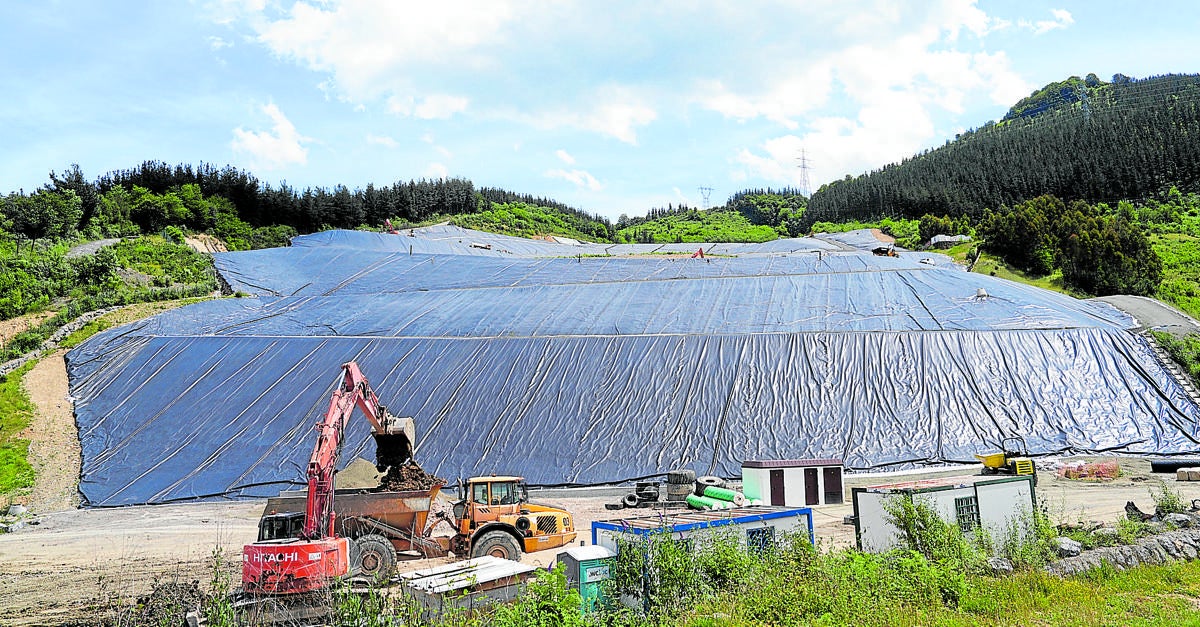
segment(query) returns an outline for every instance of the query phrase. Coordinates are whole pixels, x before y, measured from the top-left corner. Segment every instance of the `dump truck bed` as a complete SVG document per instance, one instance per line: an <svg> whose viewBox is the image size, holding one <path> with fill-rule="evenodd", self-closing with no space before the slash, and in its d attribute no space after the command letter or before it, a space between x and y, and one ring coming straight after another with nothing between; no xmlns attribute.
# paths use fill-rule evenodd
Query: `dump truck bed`
<svg viewBox="0 0 1200 627"><path fill-rule="evenodd" d="M353 537L361 535L363 519L369 519L419 536L424 530L432 501L440 490L440 486L429 490L365 492L361 490L337 490L334 497L335 527L338 534ZM284 492L280 496L268 498L263 515L285 512L304 512L306 504L304 491Z"/></svg>

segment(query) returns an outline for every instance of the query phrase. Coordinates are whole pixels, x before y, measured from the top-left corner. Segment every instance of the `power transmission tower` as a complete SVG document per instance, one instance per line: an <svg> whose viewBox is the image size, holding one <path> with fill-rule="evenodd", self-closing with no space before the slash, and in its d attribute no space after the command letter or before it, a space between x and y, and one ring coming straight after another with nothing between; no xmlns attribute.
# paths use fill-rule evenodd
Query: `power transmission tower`
<svg viewBox="0 0 1200 627"><path fill-rule="evenodd" d="M710 207L710 196L712 191L715 191L710 187L702 187L698 188L702 198L703 204L703 208L706 212Z"/></svg>
<svg viewBox="0 0 1200 627"><path fill-rule="evenodd" d="M811 163L807 157L805 149L802 147L800 156L797 160L800 173L798 184L802 195L806 197L810 197L809 171Z"/></svg>

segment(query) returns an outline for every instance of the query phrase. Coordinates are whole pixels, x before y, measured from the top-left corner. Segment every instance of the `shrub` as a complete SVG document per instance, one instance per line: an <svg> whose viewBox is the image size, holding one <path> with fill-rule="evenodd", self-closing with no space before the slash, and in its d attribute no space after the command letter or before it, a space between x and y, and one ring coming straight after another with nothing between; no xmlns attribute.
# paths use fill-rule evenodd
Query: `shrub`
<svg viewBox="0 0 1200 627"><path fill-rule="evenodd" d="M1166 514L1175 513L1181 513L1187 510L1187 506L1180 492L1164 482L1160 484L1157 488L1151 488L1150 492L1156 507L1156 513Z"/></svg>

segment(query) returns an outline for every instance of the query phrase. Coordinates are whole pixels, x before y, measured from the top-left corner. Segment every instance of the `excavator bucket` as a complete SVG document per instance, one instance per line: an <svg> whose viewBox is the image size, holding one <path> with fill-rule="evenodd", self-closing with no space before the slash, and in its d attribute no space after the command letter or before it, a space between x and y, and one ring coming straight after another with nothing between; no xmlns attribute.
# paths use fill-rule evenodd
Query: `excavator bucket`
<svg viewBox="0 0 1200 627"><path fill-rule="evenodd" d="M415 426L412 417L402 417L388 416L385 425L385 432L373 434L376 442L376 466L379 471L384 472L390 467L398 467L407 463L413 457L413 447L415 440Z"/></svg>

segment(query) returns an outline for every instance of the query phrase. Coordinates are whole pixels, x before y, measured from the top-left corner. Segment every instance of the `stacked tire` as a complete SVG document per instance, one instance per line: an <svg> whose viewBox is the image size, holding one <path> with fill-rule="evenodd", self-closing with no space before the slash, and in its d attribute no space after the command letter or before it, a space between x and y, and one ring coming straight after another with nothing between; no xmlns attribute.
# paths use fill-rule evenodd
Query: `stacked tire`
<svg viewBox="0 0 1200 627"><path fill-rule="evenodd" d="M693 492L696 480L696 475L694 471L687 469L681 469L667 472L666 493L665 497L668 502L682 502L686 501L686 497Z"/></svg>
<svg viewBox="0 0 1200 627"><path fill-rule="evenodd" d="M727 486L727 482L722 478L715 476L702 476L695 479L695 490L694 494L697 496L703 496L705 488L712 487L724 488Z"/></svg>

